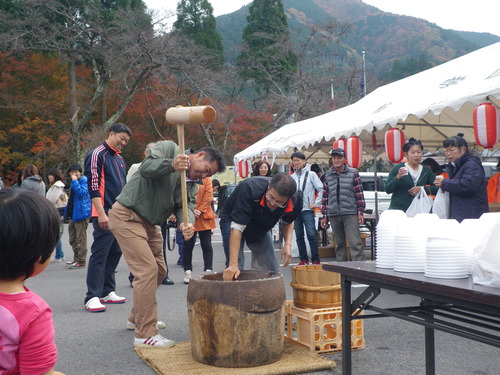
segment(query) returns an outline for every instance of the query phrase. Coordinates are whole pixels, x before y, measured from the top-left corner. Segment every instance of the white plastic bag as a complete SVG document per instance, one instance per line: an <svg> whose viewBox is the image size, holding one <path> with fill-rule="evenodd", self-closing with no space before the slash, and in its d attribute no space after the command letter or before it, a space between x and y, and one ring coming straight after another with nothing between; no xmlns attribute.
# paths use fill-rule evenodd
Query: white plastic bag
<svg viewBox="0 0 500 375"><path fill-rule="evenodd" d="M498 250L498 245L500 242L500 213L494 212L496 213L486 213L481 216L480 221L482 226L486 227L481 236L476 235L477 241L481 246L477 246L475 249L475 255L476 263L472 265L472 278L474 283L486 286L500 288L500 253Z"/></svg>
<svg viewBox="0 0 500 375"><path fill-rule="evenodd" d="M421 188L419 194L414 197L412 202L408 209L407 209L406 213L408 217L413 217L420 213L429 213L432 207L433 202L432 198L428 197L426 193L424 188Z"/></svg>
<svg viewBox="0 0 500 375"><path fill-rule="evenodd" d="M432 207L432 212L437 215L440 219L449 219L450 213L449 192L445 191L443 191L440 187L439 189L434 200Z"/></svg>

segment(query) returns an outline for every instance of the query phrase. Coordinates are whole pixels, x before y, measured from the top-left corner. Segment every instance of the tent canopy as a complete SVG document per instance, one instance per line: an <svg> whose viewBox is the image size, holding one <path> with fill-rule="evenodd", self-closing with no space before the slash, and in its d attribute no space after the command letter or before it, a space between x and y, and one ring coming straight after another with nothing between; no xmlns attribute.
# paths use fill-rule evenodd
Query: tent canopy
<svg viewBox="0 0 500 375"><path fill-rule="evenodd" d="M442 140L462 132L469 144L475 144L473 125L473 109L482 102L492 102L498 107L500 103L500 42L499 42L422 72L379 88L353 104L310 119L286 125L235 155L235 160L250 159L260 156L265 151L269 158L272 154L287 158L295 150L301 150L310 155L311 160L327 159L333 141L355 135L363 140L366 151L372 151L372 132L376 136L378 148L382 148L384 143L384 134L391 126L402 129L406 138L413 137L421 140L425 149L432 152L442 148Z"/></svg>

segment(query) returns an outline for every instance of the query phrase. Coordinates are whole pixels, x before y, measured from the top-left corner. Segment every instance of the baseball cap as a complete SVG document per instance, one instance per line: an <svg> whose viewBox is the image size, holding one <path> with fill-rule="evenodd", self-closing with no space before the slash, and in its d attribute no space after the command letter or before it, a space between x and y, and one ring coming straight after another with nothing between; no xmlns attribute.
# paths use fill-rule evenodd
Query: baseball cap
<svg viewBox="0 0 500 375"><path fill-rule="evenodd" d="M336 155L338 155L344 157L346 156L345 150L341 148L336 148L331 151L331 156Z"/></svg>

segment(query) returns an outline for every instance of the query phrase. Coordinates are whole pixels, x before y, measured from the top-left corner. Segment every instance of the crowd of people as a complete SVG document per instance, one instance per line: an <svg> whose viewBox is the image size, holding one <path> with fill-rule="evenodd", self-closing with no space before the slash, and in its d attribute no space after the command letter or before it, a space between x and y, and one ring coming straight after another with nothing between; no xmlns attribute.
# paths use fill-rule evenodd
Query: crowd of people
<svg viewBox="0 0 500 375"><path fill-rule="evenodd" d="M294 152L290 159L290 173L272 172L273 166L261 159L252 166L253 176L242 181L215 211L213 203L214 193L222 189L219 181L210 177L225 170L224 157L218 150L208 147L196 151L182 150L172 141L153 142L146 145L143 161L127 168L121 152L133 135L125 124L118 123L111 126L104 142L89 152L83 166L74 163L66 171L70 181L69 189L65 190L65 176L59 168L47 170L47 186L33 163L26 165L12 189L0 188L0 330L15 348L0 361L0 369L57 374L54 370L56 355L50 307L24 285L25 280L42 272L49 263L63 263L65 259L61 238L63 222L68 223L69 242L74 256L65 263L69 269L86 269L86 295L82 296L84 309L93 313L106 312L106 304L124 304L126 299L116 294L115 271L123 253L130 272L129 279L134 291L126 328L134 331L134 347L167 348L176 344L159 333L167 324L159 321L156 291L160 284L171 285L165 253L169 241L168 228L176 227L176 242L179 246L179 264L184 270L184 283L189 284L193 270L193 251L199 236L203 257L203 273L213 273L213 250L211 239L218 217L226 263L222 278L228 282L237 279L246 266L243 251L245 243L252 253L251 268L277 273L291 263L294 232L299 254L299 265L320 264L318 249L318 230L330 227L335 238L336 261L365 260L359 227L364 223L365 203L362 182L358 171L348 166L345 149L336 148L331 151L328 169L323 174L319 164L309 165L303 152ZM406 160L393 166L385 186L386 193L392 193L389 209L408 210L414 198L423 191L433 199L439 189L449 193L450 218L461 221L467 218L477 218L488 211L488 201L499 202L499 173L487 185L480 159L471 154L462 134L442 141L448 163L444 169L432 157L422 161L424 146L418 139L409 138L402 147ZM272 229L280 222L283 240L280 259L276 257ZM87 228L91 221L93 228L93 239L87 264ZM184 207L180 173L186 173L187 214ZM7 333L4 322L17 322L21 330Z"/></svg>

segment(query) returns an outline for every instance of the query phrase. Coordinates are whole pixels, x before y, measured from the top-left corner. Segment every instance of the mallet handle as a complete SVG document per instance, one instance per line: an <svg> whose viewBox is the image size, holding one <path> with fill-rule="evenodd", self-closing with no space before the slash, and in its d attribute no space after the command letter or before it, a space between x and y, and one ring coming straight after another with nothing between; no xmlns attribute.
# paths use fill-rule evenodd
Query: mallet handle
<svg viewBox="0 0 500 375"><path fill-rule="evenodd" d="M184 130L184 125L196 125L212 123L216 117L216 112L214 108L210 106L196 106L186 107L179 106L170 108L166 112L166 119L169 124L173 125L177 125L178 140L180 152L185 153ZM183 221L187 226L188 222L187 190L186 181L186 171L182 170L180 173L181 181L181 192L183 215Z"/></svg>
<svg viewBox="0 0 500 375"><path fill-rule="evenodd" d="M186 170L180 170L181 186L181 197L182 201L183 219L184 224L187 225L189 220L188 217L188 208L187 195L186 174ZM179 153L185 153L185 148L184 125L178 123L177 128L179 147Z"/></svg>

